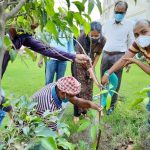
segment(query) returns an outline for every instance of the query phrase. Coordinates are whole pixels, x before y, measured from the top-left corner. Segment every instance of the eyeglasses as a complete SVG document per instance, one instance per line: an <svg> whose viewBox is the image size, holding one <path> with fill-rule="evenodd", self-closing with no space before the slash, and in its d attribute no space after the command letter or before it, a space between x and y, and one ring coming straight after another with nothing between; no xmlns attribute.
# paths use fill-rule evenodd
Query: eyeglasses
<svg viewBox="0 0 150 150"><path fill-rule="evenodd" d="M121 12L115 11L115 14L125 14L127 12Z"/></svg>

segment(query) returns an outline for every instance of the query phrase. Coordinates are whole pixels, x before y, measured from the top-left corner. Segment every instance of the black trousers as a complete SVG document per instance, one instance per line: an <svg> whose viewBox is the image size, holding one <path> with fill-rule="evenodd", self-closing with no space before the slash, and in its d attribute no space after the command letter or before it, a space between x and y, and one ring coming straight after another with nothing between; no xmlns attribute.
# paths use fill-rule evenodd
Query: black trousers
<svg viewBox="0 0 150 150"><path fill-rule="evenodd" d="M115 63L116 62L125 54L123 53L119 53L114 55L110 55L104 52L102 57L101 66L101 70L100 68L101 72L101 77L103 76L106 71L112 67ZM116 90L117 94L120 88L122 76L123 69L121 69L116 72L114 73L117 75L118 79L118 86ZM114 107L117 101L118 96L115 92L112 98L111 105L111 107Z"/></svg>

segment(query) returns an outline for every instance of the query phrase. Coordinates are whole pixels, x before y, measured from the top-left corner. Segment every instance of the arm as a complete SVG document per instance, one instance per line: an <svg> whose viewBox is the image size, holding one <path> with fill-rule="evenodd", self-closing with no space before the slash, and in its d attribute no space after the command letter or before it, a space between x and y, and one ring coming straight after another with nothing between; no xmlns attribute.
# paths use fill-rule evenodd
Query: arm
<svg viewBox="0 0 150 150"><path fill-rule="evenodd" d="M20 49L20 48L22 45L29 48L35 52L40 53L42 55L58 59L64 61L68 60L71 61L75 61L79 63L86 63L89 59L86 55L82 54L74 54L65 52L60 50L61 49L54 48L44 44L41 42L37 40L32 36L27 33L22 33L21 35L17 35L16 30L13 28L12 27L9 31L9 34L11 39L13 43L16 48L16 49ZM14 37L18 36L17 37L17 38Z"/></svg>
<svg viewBox="0 0 150 150"><path fill-rule="evenodd" d="M134 63L140 67L143 71L149 75L150 75L150 66L149 66L134 58L126 58L123 60L125 60L131 63Z"/></svg>
<svg viewBox="0 0 150 150"><path fill-rule="evenodd" d="M98 61L100 57L100 55L97 55L96 53L96 55L93 62L93 68L95 68Z"/></svg>
<svg viewBox="0 0 150 150"><path fill-rule="evenodd" d="M94 109L98 111L101 111L102 110L101 107L94 103L90 101L82 99L83 98L79 98L75 96L73 97L71 97L70 100L71 103L79 107L79 108L83 108L87 109L90 108Z"/></svg>
<svg viewBox="0 0 150 150"><path fill-rule="evenodd" d="M149 75L150 75L150 66L148 66L143 63L142 62L137 60L136 63L143 71Z"/></svg>
<svg viewBox="0 0 150 150"><path fill-rule="evenodd" d="M95 75L92 67L91 66L88 70L90 74L90 76L93 80L94 82L98 87L99 89L99 85L98 80Z"/></svg>
<svg viewBox="0 0 150 150"><path fill-rule="evenodd" d="M118 70L124 67L125 65L126 67L127 61L123 58L133 58L135 55L136 54L129 51L125 54L125 55L118 60L108 71L108 74L110 74L117 71ZM102 78L102 84L106 84L108 81L108 75L105 74Z"/></svg>

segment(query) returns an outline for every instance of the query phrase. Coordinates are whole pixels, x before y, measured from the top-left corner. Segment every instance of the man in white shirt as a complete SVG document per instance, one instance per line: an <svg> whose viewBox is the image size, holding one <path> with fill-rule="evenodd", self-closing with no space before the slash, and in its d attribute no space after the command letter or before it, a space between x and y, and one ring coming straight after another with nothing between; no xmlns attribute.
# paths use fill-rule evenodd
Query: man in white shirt
<svg viewBox="0 0 150 150"><path fill-rule="evenodd" d="M119 1L115 3L114 14L114 20L111 20L106 23L103 28L103 32L106 39L106 43L103 49L103 55L101 65L101 75L107 74L107 70L112 67L112 65L122 57L128 49L129 47L132 43L134 41L133 26L132 22L128 21L129 20L124 19L126 12L128 8L128 4L126 2L122 1ZM109 110L108 109L108 114L110 114L114 109L115 104L117 100L117 94L114 94L112 98L111 106ZM116 72L115 72L118 78L118 86L116 91L118 92L120 87L122 74L123 69L121 69Z"/></svg>

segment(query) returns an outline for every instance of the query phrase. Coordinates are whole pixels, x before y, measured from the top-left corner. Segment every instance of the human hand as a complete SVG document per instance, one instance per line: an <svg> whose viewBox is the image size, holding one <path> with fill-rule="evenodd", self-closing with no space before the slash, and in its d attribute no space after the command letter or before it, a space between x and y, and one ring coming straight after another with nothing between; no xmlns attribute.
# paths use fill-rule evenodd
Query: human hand
<svg viewBox="0 0 150 150"><path fill-rule="evenodd" d="M87 63L87 61L90 61L91 63L91 59L87 56L83 54L76 54L75 62L76 61L78 63Z"/></svg>
<svg viewBox="0 0 150 150"><path fill-rule="evenodd" d="M137 59L133 58L124 58L122 59L126 61L126 62L124 66L124 67L128 65L129 64L136 63L137 61Z"/></svg>
<svg viewBox="0 0 150 150"><path fill-rule="evenodd" d="M101 80L102 85L104 85L108 83L108 75L104 74Z"/></svg>
<svg viewBox="0 0 150 150"><path fill-rule="evenodd" d="M38 66L40 69L43 65L43 60L44 59L38 61Z"/></svg>
<svg viewBox="0 0 150 150"><path fill-rule="evenodd" d="M131 65L129 64L125 66L126 72L128 73L130 71Z"/></svg>

